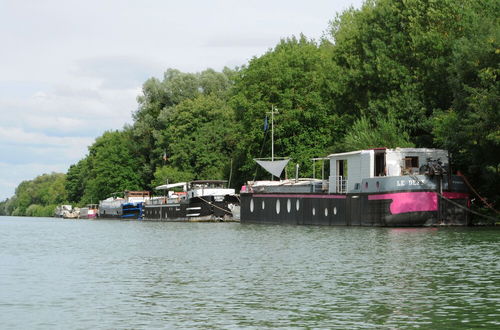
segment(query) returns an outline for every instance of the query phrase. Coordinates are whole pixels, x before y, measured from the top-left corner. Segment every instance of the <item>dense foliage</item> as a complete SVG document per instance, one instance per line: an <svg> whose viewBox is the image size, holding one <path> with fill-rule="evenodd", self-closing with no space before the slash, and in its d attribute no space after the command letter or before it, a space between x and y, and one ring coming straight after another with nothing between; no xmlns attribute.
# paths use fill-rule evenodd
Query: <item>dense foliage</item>
<svg viewBox="0 0 500 330"><path fill-rule="evenodd" d="M263 132L263 120L274 105L278 110L275 119L275 155L292 157L292 162L301 164L301 176L310 176L313 170L309 159L330 153L364 148L408 146L446 148L453 154L455 168L466 174L477 188L498 206L500 178L500 114L498 103L500 96L499 26L500 3L496 0L469 1L465 0L369 0L359 9L348 9L332 20L322 40L314 41L304 36L287 38L263 55L253 58L245 67L219 72L209 69L200 73L185 73L168 68L162 79L151 78L144 83L132 125L120 131L103 133L89 149L89 155L69 169L64 185L70 202L87 203L101 199L114 192L127 189L148 189L167 182L195 179L227 179L232 172L232 185L236 187L249 179L262 177L264 173L257 172L252 158L271 156L269 132ZM19 186L14 197L0 204L0 213L28 214L30 205L45 205L56 201L25 201L26 182Z"/></svg>
<svg viewBox="0 0 500 330"><path fill-rule="evenodd" d="M144 82L142 95L138 97L139 108L134 114L134 124L130 127L133 143L132 149L136 158L143 164L139 171L143 188L153 188L150 184L153 180L158 181L159 176L155 174L162 165L172 167L178 172L183 172L182 177L193 177L192 173L196 173L196 177L203 175L209 175L218 178L222 177L221 172L233 149L230 136L234 126L233 111L227 104L228 92L233 83L234 71L227 69L220 73L210 69L204 71L200 73L185 73L169 68L164 75L163 80L152 78Z"/></svg>
<svg viewBox="0 0 500 330"><path fill-rule="evenodd" d="M136 190L142 188L142 183L139 174L139 170L142 165L133 153L132 133L129 128L122 131L110 131L106 132L93 143L89 148L89 154L84 160L71 167L68 171L68 178L66 182L66 187L71 202L94 203L106 198L113 194L121 193L125 190Z"/></svg>
<svg viewBox="0 0 500 330"><path fill-rule="evenodd" d="M323 155L332 149L336 142L346 131L349 114L339 109L335 103L335 96L337 92L336 77L337 68L332 60L332 44L325 42L319 45L301 35L300 39L290 38L282 41L271 51L258 58L252 59L247 67L241 71L235 84L231 101L236 113L239 135L238 144L234 153L238 171L236 180L240 182L253 178L256 167L253 157L271 157L271 142L263 131L263 120L271 110L271 105L277 108L278 114L274 116L275 155L292 157L294 162L300 163L303 175L308 176L312 175L311 158Z"/></svg>
<svg viewBox="0 0 500 330"><path fill-rule="evenodd" d="M42 216L53 216L57 205L63 203L67 200L67 194L65 188L66 175L59 173L54 173L50 174L44 174L29 181L23 181L16 189L15 194L12 198L8 199L0 204L0 214L13 215Z"/></svg>

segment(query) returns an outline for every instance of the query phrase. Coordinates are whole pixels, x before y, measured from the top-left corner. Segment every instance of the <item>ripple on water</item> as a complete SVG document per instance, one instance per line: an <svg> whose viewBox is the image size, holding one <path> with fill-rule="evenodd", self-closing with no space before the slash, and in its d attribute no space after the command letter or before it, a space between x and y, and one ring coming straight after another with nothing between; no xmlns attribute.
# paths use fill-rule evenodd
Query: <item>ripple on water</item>
<svg viewBox="0 0 500 330"><path fill-rule="evenodd" d="M298 327L362 328L441 327L472 328L482 326L497 327L500 314L498 309L500 276L498 265L498 231L494 229L411 229L267 226L231 224L196 224L111 221L72 221L2 217L0 222L0 322L7 328L151 328L172 327L187 328L200 327L233 328Z"/></svg>

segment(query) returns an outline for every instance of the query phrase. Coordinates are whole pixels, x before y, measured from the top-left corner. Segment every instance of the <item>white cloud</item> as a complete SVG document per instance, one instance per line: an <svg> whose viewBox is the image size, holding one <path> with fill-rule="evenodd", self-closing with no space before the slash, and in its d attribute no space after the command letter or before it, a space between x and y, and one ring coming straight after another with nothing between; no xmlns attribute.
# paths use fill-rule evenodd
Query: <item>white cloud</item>
<svg viewBox="0 0 500 330"><path fill-rule="evenodd" d="M162 74L163 66L151 59L141 58L129 56L107 56L103 57L88 58L79 60L74 74L81 76L94 78L101 82L100 87L108 89L124 89L133 88L143 83L149 77Z"/></svg>
<svg viewBox="0 0 500 330"><path fill-rule="evenodd" d="M138 88L111 90L101 90L93 88L81 89L69 86L62 88L56 88L53 92L39 91L29 98L0 98L0 114L5 114L0 126L19 127L27 131L45 132L51 135L59 135L64 134L84 136L95 136L108 129L118 129L131 122L131 114L136 108L136 100Z"/></svg>
<svg viewBox="0 0 500 330"><path fill-rule="evenodd" d="M84 143L87 143L92 140L91 138L73 137L65 137L49 136L41 133L31 132L27 132L17 127L0 127L0 138L3 146L8 145L17 145L40 146L49 146L61 148L65 148L70 147Z"/></svg>

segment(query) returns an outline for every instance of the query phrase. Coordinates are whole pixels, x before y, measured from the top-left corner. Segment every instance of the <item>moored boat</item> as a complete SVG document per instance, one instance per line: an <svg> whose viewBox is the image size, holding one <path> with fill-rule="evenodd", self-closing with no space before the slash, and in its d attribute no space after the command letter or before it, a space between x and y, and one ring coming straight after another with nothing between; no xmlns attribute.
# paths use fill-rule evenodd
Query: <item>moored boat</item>
<svg viewBox="0 0 500 330"><path fill-rule="evenodd" d="M321 160L328 162L330 169L328 179L304 179L248 182L241 194L241 223L275 223L325 225L377 226L423 226L446 225L467 225L469 221L469 190L462 177L450 173L448 154L445 150L421 148L398 148L394 149L381 148L328 155ZM276 166L267 168L279 176L284 166L276 173Z"/></svg>
<svg viewBox="0 0 500 330"><path fill-rule="evenodd" d="M63 218L74 211L72 205L58 205L55 210L54 212L54 216L57 217Z"/></svg>
<svg viewBox="0 0 500 330"><path fill-rule="evenodd" d="M98 205L96 204L89 204L85 207L80 208L79 218L82 219L94 219L97 217L98 211Z"/></svg>
<svg viewBox="0 0 500 330"><path fill-rule="evenodd" d="M130 219L142 219L143 215L143 208L144 202L150 199L150 193L147 191L125 191L124 198L111 197L99 202L99 218L114 219L121 219L125 220Z"/></svg>
<svg viewBox="0 0 500 330"><path fill-rule="evenodd" d="M227 182L223 180L197 180L199 181L183 182L163 185L156 187L156 190L163 191L163 196L154 197L147 201L144 206L144 220L165 221L179 221L200 222L223 221L235 221L239 220L239 210L240 204L239 197L235 194L235 190L230 188L225 187Z"/></svg>

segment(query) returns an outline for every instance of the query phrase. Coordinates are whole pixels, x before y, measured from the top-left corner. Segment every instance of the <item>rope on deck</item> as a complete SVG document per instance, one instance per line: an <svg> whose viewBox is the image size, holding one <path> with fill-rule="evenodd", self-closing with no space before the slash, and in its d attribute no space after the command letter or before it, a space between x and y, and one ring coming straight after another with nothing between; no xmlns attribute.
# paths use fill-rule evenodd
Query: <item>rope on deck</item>
<svg viewBox="0 0 500 330"><path fill-rule="evenodd" d="M206 200L199 196L195 196L198 198L208 204L223 211L228 214L232 215L232 212L225 209L214 204L213 204L210 202Z"/></svg>
<svg viewBox="0 0 500 330"><path fill-rule="evenodd" d="M491 217L472 210L471 209L460 204L446 197L442 194L440 192L436 191L439 197L456 206L468 212L472 213L476 215L492 221L495 222L499 219L497 218ZM425 183L420 180L416 175L410 174L409 176L418 182L422 185L427 187L432 190L434 189Z"/></svg>

